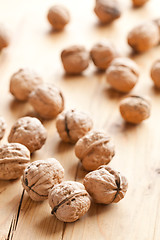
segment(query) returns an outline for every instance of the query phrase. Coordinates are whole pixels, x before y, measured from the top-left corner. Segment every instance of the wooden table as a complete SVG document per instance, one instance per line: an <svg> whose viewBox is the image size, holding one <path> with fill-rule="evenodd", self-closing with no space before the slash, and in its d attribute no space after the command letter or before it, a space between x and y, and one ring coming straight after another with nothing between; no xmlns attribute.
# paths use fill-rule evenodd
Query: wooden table
<svg viewBox="0 0 160 240"><path fill-rule="evenodd" d="M54 1L34 0L0 0L0 21L7 24L11 34L11 43L9 47L0 53L0 114L5 117L8 127L4 138L1 143L5 143L12 124L20 117L28 115L34 116L33 110L29 104L15 101L9 92L9 79L12 73L23 67L33 68L41 74L46 82L54 83L62 89L65 99L66 108L76 108L90 113L94 121L94 128L103 130L114 139L116 147L116 155L109 165L112 166L127 176L129 183L129 188L125 198L119 203L106 206L93 204L87 214L81 219L74 223L65 223L61 222L51 215L51 210L47 201L38 203L31 200L26 193L22 194L23 190L19 179L12 181L0 181L0 239L29 240L59 239L70 240L88 240L93 239L102 240L160 240L160 136L160 92L154 89L149 73L153 61L159 57L160 48L159 46L141 55L133 55L126 41L127 32L135 25L147 19L151 19L159 15L160 4L159 0L151 0L145 7L138 9L133 9L129 0L121 0L123 13L122 17L109 26L102 26L97 23L97 19L93 12L94 0L81 1L75 0L55 1L66 5L71 13L72 21L63 32L52 32L46 18L47 11ZM118 103L123 96L109 88L105 81L105 74L97 72L92 63L89 68L82 76L71 77L65 76L59 56L62 49L72 44L81 44L90 49L92 45L103 38L110 39L115 43L123 56L130 56L139 64L141 73L139 82L132 93L149 95L152 100L152 114L150 118L138 126L126 125L119 114ZM43 122L48 132L48 138L44 147L32 156L32 160L43 159L54 157L58 159L65 169L65 180L71 180L82 181L86 173L82 168L74 153L74 146L61 142L55 127L55 120Z"/></svg>

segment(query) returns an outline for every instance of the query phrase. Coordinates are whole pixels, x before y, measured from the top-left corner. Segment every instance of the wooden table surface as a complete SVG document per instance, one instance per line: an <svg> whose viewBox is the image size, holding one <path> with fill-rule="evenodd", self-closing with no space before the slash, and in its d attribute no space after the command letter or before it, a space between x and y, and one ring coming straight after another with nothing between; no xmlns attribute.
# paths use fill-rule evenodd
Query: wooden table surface
<svg viewBox="0 0 160 240"><path fill-rule="evenodd" d="M23 67L33 68L40 73L46 82L55 83L64 92L66 109L75 108L91 113L94 123L94 128L104 130L106 134L112 137L116 146L116 155L109 165L125 174L128 179L129 187L126 196L120 203L106 206L93 204L87 214L75 223L62 223L52 215L47 201L38 203L31 200L25 191L24 196L20 180L8 181L0 181L0 239L29 240L63 240L88 240L92 239L103 240L160 240L160 234L160 110L160 92L154 89L149 73L153 61L159 57L160 45L143 54L137 55L131 54L131 50L127 44L126 35L133 26L145 20L154 18L159 16L160 0L152 0L145 6L139 9L133 9L130 0L121 0L123 14L121 18L108 26L100 26L93 12L94 0L81 1L77 0L61 0L57 1L31 0L0 0L0 22L5 23L8 27L11 37L11 43L9 47L0 53L0 114L5 117L8 127L4 138L0 143L5 143L12 124L20 117L28 115L34 116L33 110L29 104L15 101L9 92L9 79L12 73ZM130 56L140 65L140 79L132 93L149 95L152 100L152 113L150 118L140 125L134 126L125 124L120 115L118 108L118 104L123 95L112 90L106 83L104 73L98 73L92 63L82 76L65 76L59 56L62 49L72 44L83 44L89 50L94 43L102 39L109 39L115 43L122 56ZM54 157L58 159L65 169L65 180L71 180L82 181L86 173L82 168L74 153L74 145L62 143L56 131L55 120L43 122L48 132L48 138L43 148L33 154L32 160L43 159ZM52 32L49 24L46 19L47 10L55 2L61 3L68 7L72 20L64 32Z"/></svg>

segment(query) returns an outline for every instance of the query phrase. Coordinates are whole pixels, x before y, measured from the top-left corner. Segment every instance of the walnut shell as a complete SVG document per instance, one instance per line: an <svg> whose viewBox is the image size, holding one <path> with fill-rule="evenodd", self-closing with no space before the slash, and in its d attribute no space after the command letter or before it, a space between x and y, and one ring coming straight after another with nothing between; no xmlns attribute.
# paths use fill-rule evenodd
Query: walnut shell
<svg viewBox="0 0 160 240"><path fill-rule="evenodd" d="M115 154L115 150L114 146L110 140L110 138L105 135L105 133L97 131L91 131L88 133L83 137L79 139L75 146L75 152L76 156L80 159L84 168L89 171L95 170L100 166L109 163Z"/></svg>
<svg viewBox="0 0 160 240"><path fill-rule="evenodd" d="M96 3L94 10L95 13L99 19L103 24L107 24L117 19L121 16L121 12L118 2L115 0L109 1L111 0L97 0Z"/></svg>
<svg viewBox="0 0 160 240"><path fill-rule="evenodd" d="M55 5L53 6L49 9L47 17L49 22L54 29L57 30L63 30L66 25L67 24L68 24L70 20L70 16L69 11L63 6L59 5Z"/></svg>
<svg viewBox="0 0 160 240"><path fill-rule="evenodd" d="M59 135L64 142L76 143L78 140L79 139L84 136L87 132L91 130L93 126L93 123L90 117L85 113L80 111L74 110L69 110L67 111L63 111L58 117L56 121L56 125Z"/></svg>
<svg viewBox="0 0 160 240"><path fill-rule="evenodd" d="M138 7L142 6L148 2L150 0L132 0L133 6Z"/></svg>
<svg viewBox="0 0 160 240"><path fill-rule="evenodd" d="M91 50L90 53L91 58L95 65L98 69L103 70L107 69L107 68L113 59L118 56L117 52L114 46L111 42L107 41L103 41L105 42L100 42L94 45Z"/></svg>
<svg viewBox="0 0 160 240"><path fill-rule="evenodd" d="M24 171L24 173L22 179L22 184L24 188L27 192L31 199L35 201L42 201L48 198L48 195L51 188L55 185L61 183L64 177L64 170L61 164L57 160L53 158L48 158L50 159L42 160L38 160L31 163L28 166Z"/></svg>
<svg viewBox="0 0 160 240"><path fill-rule="evenodd" d="M129 33L128 36L128 43L134 50L138 52L142 52L146 51L150 49L158 44L160 39L160 35L158 25L151 21L150 22L146 22L133 28Z"/></svg>
<svg viewBox="0 0 160 240"><path fill-rule="evenodd" d="M150 114L151 107L150 102L146 99L140 96L133 96L135 95L127 97L122 100L121 101L119 106L120 110L120 112L124 120L130 123L136 124L140 123L144 120L148 118L149 118Z"/></svg>
<svg viewBox="0 0 160 240"><path fill-rule="evenodd" d="M45 142L47 137L47 133L46 130L42 124L37 118L29 117L23 117L19 119L18 119L12 127L10 133L8 137L8 141L11 142L15 142L20 143L24 145L29 149L31 153L41 148Z"/></svg>
<svg viewBox="0 0 160 240"><path fill-rule="evenodd" d="M85 214L88 210L90 206L90 199L88 194L84 187L82 183L71 181L66 181L53 187L50 192L48 197L49 201L49 204L52 209L52 214L54 213L57 218L61 221L68 222L73 222L77 220Z"/></svg>
<svg viewBox="0 0 160 240"><path fill-rule="evenodd" d="M128 187L128 183L126 177L125 177L118 172L109 167L105 166L100 166L98 169L87 174L84 179L84 185L87 191L91 196L93 198L94 202L99 203L105 204L116 203L123 199L126 193Z"/></svg>
<svg viewBox="0 0 160 240"><path fill-rule="evenodd" d="M6 127L6 123L4 118L2 117L0 117L0 141L2 139L5 133Z"/></svg>
<svg viewBox="0 0 160 240"><path fill-rule="evenodd" d="M129 58L120 57L115 59L111 62L111 63L106 72L106 75L107 81L115 90L126 93L132 90L133 88L136 84L138 80L139 74L139 70L137 64Z"/></svg>
<svg viewBox="0 0 160 240"><path fill-rule="evenodd" d="M153 63L153 64L151 68L151 77L154 83L157 88L160 88L160 59L159 59L157 60Z"/></svg>
<svg viewBox="0 0 160 240"><path fill-rule="evenodd" d="M63 66L67 74L79 74L83 72L89 66L89 62L90 58L89 54L83 46L73 45L63 50L61 54L61 58Z"/></svg>
<svg viewBox="0 0 160 240"><path fill-rule="evenodd" d="M64 107L64 100L63 96L61 92L55 85L48 84L44 84L39 86L29 95L29 101L35 110L42 118L47 119L51 119L55 117L61 112L63 111Z"/></svg>
<svg viewBox="0 0 160 240"><path fill-rule="evenodd" d="M6 28L2 25L0 25L0 51L4 48L8 47L9 43L9 37L7 31L7 29L4 29Z"/></svg>
<svg viewBox="0 0 160 240"><path fill-rule="evenodd" d="M22 68L24 69L20 69L15 73L11 76L10 83L10 91L13 96L18 100L20 101L24 101L28 100L29 94L39 85L43 82L42 78L35 72L33 70L26 68Z"/></svg>
<svg viewBox="0 0 160 240"><path fill-rule="evenodd" d="M28 164L30 160L30 153L28 149L23 145L18 143L7 143L9 144L5 144L0 147L0 179L5 180L17 179L18 178L22 175L24 170Z"/></svg>

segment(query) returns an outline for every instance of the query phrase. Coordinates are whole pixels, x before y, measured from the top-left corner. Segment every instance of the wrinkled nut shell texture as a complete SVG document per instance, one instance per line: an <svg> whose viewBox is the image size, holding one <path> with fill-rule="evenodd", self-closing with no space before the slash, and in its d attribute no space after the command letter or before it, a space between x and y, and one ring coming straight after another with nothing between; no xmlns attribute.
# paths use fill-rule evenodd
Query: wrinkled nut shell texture
<svg viewBox="0 0 160 240"><path fill-rule="evenodd" d="M28 100L29 94L39 85L43 82L42 79L37 73L30 69L24 68L26 69L21 69L12 75L10 81L10 91L13 96L17 99L21 101L25 101Z"/></svg>
<svg viewBox="0 0 160 240"><path fill-rule="evenodd" d="M137 124L148 118L149 118L150 114L151 105L150 104L145 98L138 96L131 96L126 98L122 100L121 99L120 106L120 112L124 120L131 123Z"/></svg>
<svg viewBox="0 0 160 240"><path fill-rule="evenodd" d="M132 0L134 6L137 7L143 6L143 5L149 1L150 0Z"/></svg>
<svg viewBox="0 0 160 240"><path fill-rule="evenodd" d="M95 13L101 22L105 24L109 23L113 21L121 16L121 13L120 8L117 1L113 0L112 1L108 0L97 0L96 3L94 10Z"/></svg>
<svg viewBox="0 0 160 240"><path fill-rule="evenodd" d="M15 142L20 143L24 145L29 149L31 153L41 148L45 142L47 137L47 133L46 130L39 120L37 118L29 117L25 117L18 119L12 127L10 133L8 137L8 141L11 142Z"/></svg>
<svg viewBox="0 0 160 240"><path fill-rule="evenodd" d="M151 70L151 77L154 83L157 88L160 88L160 59L158 60L157 61L153 63Z"/></svg>
<svg viewBox="0 0 160 240"><path fill-rule="evenodd" d="M55 159L53 158L49 158L51 159L43 160L38 160L30 164L25 170L22 179L22 184L24 188L28 193L31 198L35 201L42 201L48 198L48 194L51 188L56 184L57 184L61 183L64 177L64 170L60 163Z"/></svg>
<svg viewBox="0 0 160 240"><path fill-rule="evenodd" d="M93 123L90 117L85 113L80 111L74 110L69 110L61 113L58 117L56 121L56 125L59 135L64 142L76 143L78 140L79 139L84 136L87 132L91 130L93 126Z"/></svg>
<svg viewBox="0 0 160 240"><path fill-rule="evenodd" d="M116 90L122 92L128 92L132 90L132 89L136 84L138 80L139 74L139 70L137 65L135 62L128 58L117 58L113 60L107 70L106 73L107 82Z"/></svg>
<svg viewBox="0 0 160 240"><path fill-rule="evenodd" d="M75 146L75 152L76 156L80 159L84 168L89 171L94 170L95 170L100 166L109 163L115 154L115 151L114 146L110 140L110 138L106 136L103 132L94 131L90 131L90 132L80 139L78 141Z"/></svg>
<svg viewBox="0 0 160 240"><path fill-rule="evenodd" d="M91 58L97 68L102 69L100 70L105 70L109 65L114 58L118 56L117 52L115 48L111 43L106 41L107 42L102 42L95 44L92 48L90 52Z"/></svg>
<svg viewBox="0 0 160 240"><path fill-rule="evenodd" d="M90 206L90 199L88 194L83 185L83 184L77 182L71 181L65 181L60 184L55 186L51 190L48 197L49 201L49 204L52 210L52 214L54 213L59 220L66 222L73 222L77 220L85 214L88 210Z"/></svg>
<svg viewBox="0 0 160 240"><path fill-rule="evenodd" d="M128 35L128 43L134 50L138 52L142 52L146 51L155 46L159 43L160 37L159 29L157 25L153 22L147 22L138 26L137 26L130 31Z"/></svg>
<svg viewBox="0 0 160 240"><path fill-rule="evenodd" d="M62 30L65 26L65 25L69 23L70 19L70 15L68 11L64 6L56 5L54 6L53 6L49 9L47 17L49 22L55 30Z"/></svg>
<svg viewBox="0 0 160 240"><path fill-rule="evenodd" d="M36 88L29 96L29 101L35 110L42 118L47 119L51 119L55 117L61 112L63 111L64 107L64 100L63 96L61 92L56 86L47 84L46 85L42 85Z"/></svg>
<svg viewBox="0 0 160 240"><path fill-rule="evenodd" d="M6 127L6 123L4 118L2 117L0 117L0 141L2 139L5 133Z"/></svg>
<svg viewBox="0 0 160 240"><path fill-rule="evenodd" d="M9 43L9 37L7 33L7 30L2 26L0 26L0 51L4 48L8 47Z"/></svg>
<svg viewBox="0 0 160 240"><path fill-rule="evenodd" d="M98 169L87 174L84 179L84 185L87 191L91 196L93 198L94 202L99 203L105 204L116 203L123 199L127 190L128 186L127 179L118 172L106 166L102 166L98 168Z"/></svg>
<svg viewBox="0 0 160 240"><path fill-rule="evenodd" d="M83 72L89 65L89 62L90 58L89 54L83 46L78 46L74 45L74 46L69 47L62 51L61 56L62 63L64 68L66 72L66 73L71 74L79 74Z"/></svg>
<svg viewBox="0 0 160 240"><path fill-rule="evenodd" d="M5 144L0 147L0 179L5 180L16 179L20 177L22 175L24 170L27 166L30 160L30 153L28 149L23 145L18 143L7 143L9 144Z"/></svg>

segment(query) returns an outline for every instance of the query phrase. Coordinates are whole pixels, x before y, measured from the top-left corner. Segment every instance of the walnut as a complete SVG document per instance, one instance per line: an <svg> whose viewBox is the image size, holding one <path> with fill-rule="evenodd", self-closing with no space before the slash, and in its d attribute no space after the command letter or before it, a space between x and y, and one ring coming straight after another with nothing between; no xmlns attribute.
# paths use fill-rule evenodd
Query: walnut
<svg viewBox="0 0 160 240"><path fill-rule="evenodd" d="M116 203L123 199L126 193L128 187L127 178L122 175L118 172L109 167L105 166L100 166L98 169L87 174L84 179L84 185L87 191L91 196L93 198L94 202L104 204Z"/></svg>
<svg viewBox="0 0 160 240"><path fill-rule="evenodd" d="M30 153L28 149L23 145L18 143L7 143L9 144L5 144L0 147L0 179L5 180L16 179L20 177L23 173L24 170L28 164L30 160Z"/></svg>
<svg viewBox="0 0 160 240"><path fill-rule="evenodd" d="M146 98L139 96L132 95L132 96L127 97L122 100L121 101L119 106L120 110L120 112L124 120L130 123L136 124L140 123L144 120L150 117L150 111L151 107L150 103Z"/></svg>
<svg viewBox="0 0 160 240"><path fill-rule="evenodd" d="M67 9L63 6L57 5L52 6L50 9L49 9L47 17L49 22L55 30L63 30L65 26L69 23L70 19L70 15Z"/></svg>
<svg viewBox="0 0 160 240"><path fill-rule="evenodd" d="M47 119L51 119L55 117L61 112L63 111L64 107L64 100L63 96L61 92L55 85L48 84L44 84L39 86L29 95L29 101L35 110L42 118Z"/></svg>
<svg viewBox="0 0 160 240"><path fill-rule="evenodd" d="M42 201L48 198L48 195L51 188L55 185L61 183L64 177L64 170L60 163L56 159L52 158L48 158L50 159L42 160L38 160L31 163L27 167L24 171L24 173L22 179L22 184L24 188L27 192L32 200L37 201Z"/></svg>
<svg viewBox="0 0 160 240"><path fill-rule="evenodd" d="M106 72L107 82L116 90L122 92L126 92L124 93L131 91L132 89L136 84L138 80L139 74L139 70L137 64L129 58L120 57L115 59L111 62L111 63Z"/></svg>
<svg viewBox="0 0 160 240"><path fill-rule="evenodd" d="M110 138L105 135L105 133L97 131L91 131L88 133L83 137L79 139L75 146L75 153L76 155L82 162L83 167L87 170L90 171L97 169L100 166L109 163L115 154L115 151L114 146L110 140Z"/></svg>
<svg viewBox="0 0 160 240"><path fill-rule="evenodd" d="M47 137L47 133L46 130L39 120L37 118L29 117L23 117L19 119L18 119L12 127L10 133L8 137L8 141L11 142L15 142L20 143L24 145L29 149L31 153L41 148L45 142Z"/></svg>
<svg viewBox="0 0 160 240"><path fill-rule="evenodd" d="M141 7L142 6L150 0L132 0L133 5L136 7Z"/></svg>
<svg viewBox="0 0 160 240"><path fill-rule="evenodd" d="M151 68L151 77L154 83L157 88L160 88L160 59L159 59L157 60L153 63L153 64Z"/></svg>
<svg viewBox="0 0 160 240"><path fill-rule="evenodd" d="M13 96L18 100L20 101L24 101L28 100L29 94L39 85L43 82L41 77L35 72L33 70L26 68L24 68L19 70L11 76L10 83L10 91Z"/></svg>
<svg viewBox="0 0 160 240"><path fill-rule="evenodd" d="M93 123L91 119L86 113L76 110L70 110L66 111L63 111L58 117L56 121L56 124L57 130L62 140L65 142L75 143L89 131L92 129L93 125Z"/></svg>
<svg viewBox="0 0 160 240"><path fill-rule="evenodd" d="M160 37L160 35L158 25L151 21L150 22L146 22L133 28L129 33L128 36L128 43L134 50L138 52L142 52L146 51L155 46L159 43Z"/></svg>
<svg viewBox="0 0 160 240"><path fill-rule="evenodd" d="M0 117L0 141L2 139L5 133L6 127L6 123L4 118L2 117Z"/></svg>
<svg viewBox="0 0 160 240"><path fill-rule="evenodd" d="M111 0L96 0L96 4L94 10L95 13L99 19L103 24L107 24L117 19L121 16L121 12L118 2L115 0L109 1Z"/></svg>
<svg viewBox="0 0 160 240"><path fill-rule="evenodd" d="M91 58L93 61L95 65L98 69L103 70L107 69L107 68L113 59L118 56L117 52L114 46L111 42L107 41L103 41L105 42L100 42L94 45L91 50L90 52Z"/></svg>
<svg viewBox="0 0 160 240"><path fill-rule="evenodd" d="M83 72L89 66L89 62L90 58L89 54L83 46L73 45L63 50L61 54L61 58L63 66L67 74L79 74Z"/></svg>
<svg viewBox="0 0 160 240"><path fill-rule="evenodd" d="M9 37L7 31L7 30L1 23L0 28L0 51L4 48L8 47L9 43Z"/></svg>
<svg viewBox="0 0 160 240"><path fill-rule="evenodd" d="M49 201L49 204L52 210L52 214L54 213L57 218L61 221L68 222L73 222L77 220L85 214L88 210L90 206L90 199L88 194L84 187L82 183L71 181L66 181L53 187L50 192L48 197Z"/></svg>

